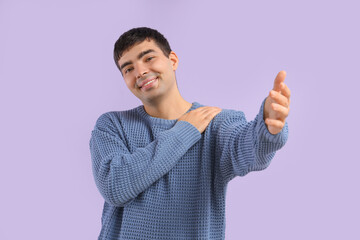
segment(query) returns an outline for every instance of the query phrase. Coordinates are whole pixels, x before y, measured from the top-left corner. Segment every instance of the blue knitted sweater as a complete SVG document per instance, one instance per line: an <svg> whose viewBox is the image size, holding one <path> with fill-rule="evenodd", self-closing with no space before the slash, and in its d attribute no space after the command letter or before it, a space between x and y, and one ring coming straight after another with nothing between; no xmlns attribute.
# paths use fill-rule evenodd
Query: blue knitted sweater
<svg viewBox="0 0 360 240"><path fill-rule="evenodd" d="M224 109L213 119L202 134L189 122L154 118L147 114L142 105L128 111L113 111L102 114L97 120L89 142L92 162L92 167L96 185L105 200L101 221L102 228L98 239L225 239L225 197L228 182L236 176L243 176L252 171L263 170L268 166L276 151L284 145L288 137L288 127L287 122L280 133L274 135L269 132L263 120L264 99L257 115L253 121L247 122L244 112ZM189 111L204 105L194 102Z"/></svg>

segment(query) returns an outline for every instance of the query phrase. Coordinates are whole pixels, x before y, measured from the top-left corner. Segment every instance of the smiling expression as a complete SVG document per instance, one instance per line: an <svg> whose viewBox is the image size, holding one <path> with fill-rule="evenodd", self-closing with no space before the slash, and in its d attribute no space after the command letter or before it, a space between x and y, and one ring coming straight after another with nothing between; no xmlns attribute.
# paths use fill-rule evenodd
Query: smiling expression
<svg viewBox="0 0 360 240"><path fill-rule="evenodd" d="M166 57L162 51L153 40L147 40L135 45L123 53L118 62L123 77L127 86L131 92L143 102L149 103L167 95L172 93L177 88L175 75L175 71L178 65L178 59L175 53L171 51L169 57Z"/></svg>

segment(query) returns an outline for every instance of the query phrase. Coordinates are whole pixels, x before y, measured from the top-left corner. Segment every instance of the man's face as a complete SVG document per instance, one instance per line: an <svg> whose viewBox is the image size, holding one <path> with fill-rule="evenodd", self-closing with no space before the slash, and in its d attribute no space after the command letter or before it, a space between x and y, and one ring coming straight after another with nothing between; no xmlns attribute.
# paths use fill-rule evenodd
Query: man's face
<svg viewBox="0 0 360 240"><path fill-rule="evenodd" d="M146 40L136 45L135 45L128 50L124 52L118 63L125 82L130 91L143 102L150 103L160 99L167 94L171 94L176 87L175 71L178 64L178 59L175 53L171 52L168 59L163 53L153 40L150 41Z"/></svg>

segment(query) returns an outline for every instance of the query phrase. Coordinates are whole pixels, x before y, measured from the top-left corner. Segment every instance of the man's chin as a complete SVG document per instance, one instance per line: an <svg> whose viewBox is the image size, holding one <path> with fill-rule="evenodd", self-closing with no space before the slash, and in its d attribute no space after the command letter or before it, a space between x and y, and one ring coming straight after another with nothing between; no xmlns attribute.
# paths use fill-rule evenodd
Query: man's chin
<svg viewBox="0 0 360 240"><path fill-rule="evenodd" d="M144 104L148 104L152 105L160 103L164 98L165 95L164 94L156 93L157 94L153 93L155 94L147 94L146 96L142 96L138 97L143 103Z"/></svg>

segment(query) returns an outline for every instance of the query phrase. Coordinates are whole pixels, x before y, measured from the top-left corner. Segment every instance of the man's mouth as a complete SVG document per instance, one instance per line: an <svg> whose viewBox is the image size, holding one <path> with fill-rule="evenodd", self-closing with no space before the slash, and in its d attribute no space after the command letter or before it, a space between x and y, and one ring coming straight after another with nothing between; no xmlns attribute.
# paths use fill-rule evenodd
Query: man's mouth
<svg viewBox="0 0 360 240"><path fill-rule="evenodd" d="M141 82L141 86L139 88L145 87L146 86L150 84L159 78L157 77L154 78L146 80L142 83Z"/></svg>

